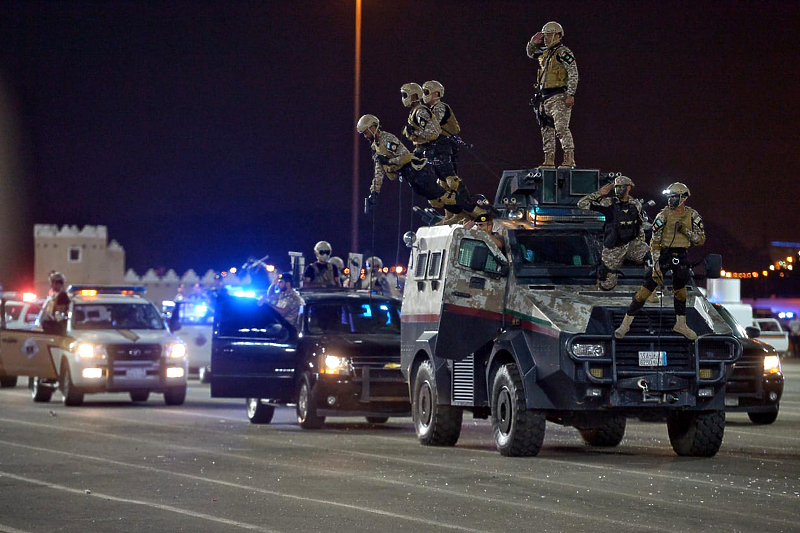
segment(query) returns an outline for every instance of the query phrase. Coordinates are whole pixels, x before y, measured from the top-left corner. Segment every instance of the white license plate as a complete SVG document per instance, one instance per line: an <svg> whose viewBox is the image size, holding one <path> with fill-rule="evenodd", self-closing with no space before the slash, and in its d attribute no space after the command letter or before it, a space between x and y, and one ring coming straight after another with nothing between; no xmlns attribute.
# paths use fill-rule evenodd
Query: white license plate
<svg viewBox="0 0 800 533"><path fill-rule="evenodd" d="M126 378L133 379L142 379L146 378L146 368L132 368L131 369L127 369L126 374Z"/></svg>
<svg viewBox="0 0 800 533"><path fill-rule="evenodd" d="M724 403L726 407L737 407L739 402L739 401L738 397L736 397L726 396L725 399Z"/></svg>
<svg viewBox="0 0 800 533"><path fill-rule="evenodd" d="M666 366L667 362L667 353L664 351L639 351L639 366Z"/></svg>

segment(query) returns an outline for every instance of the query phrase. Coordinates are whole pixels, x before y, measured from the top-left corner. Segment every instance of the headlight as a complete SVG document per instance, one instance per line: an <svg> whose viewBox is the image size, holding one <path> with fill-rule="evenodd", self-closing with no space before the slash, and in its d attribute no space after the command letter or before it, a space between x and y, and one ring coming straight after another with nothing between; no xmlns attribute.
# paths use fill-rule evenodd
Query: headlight
<svg viewBox="0 0 800 533"><path fill-rule="evenodd" d="M507 215L509 219L514 220L520 220L524 218L524 213L520 210L514 209L516 210L510 210Z"/></svg>
<svg viewBox="0 0 800 533"><path fill-rule="evenodd" d="M76 352L80 357L85 358L91 358L95 356L95 348L92 344L84 343L79 343L76 348Z"/></svg>
<svg viewBox="0 0 800 533"><path fill-rule="evenodd" d="M167 353L169 358L183 358L186 354L186 348L185 344L181 343L176 343L169 346Z"/></svg>
<svg viewBox="0 0 800 533"><path fill-rule="evenodd" d="M602 357L604 354L604 346L601 344L574 344L573 349L574 355L580 357Z"/></svg>
<svg viewBox="0 0 800 533"><path fill-rule="evenodd" d="M323 373L332 374L342 374L349 373L349 360L346 358L333 355L327 355L324 360L324 368L322 369Z"/></svg>
<svg viewBox="0 0 800 533"><path fill-rule="evenodd" d="M776 374L781 373L781 367L780 358L775 355L764 356L764 374Z"/></svg>

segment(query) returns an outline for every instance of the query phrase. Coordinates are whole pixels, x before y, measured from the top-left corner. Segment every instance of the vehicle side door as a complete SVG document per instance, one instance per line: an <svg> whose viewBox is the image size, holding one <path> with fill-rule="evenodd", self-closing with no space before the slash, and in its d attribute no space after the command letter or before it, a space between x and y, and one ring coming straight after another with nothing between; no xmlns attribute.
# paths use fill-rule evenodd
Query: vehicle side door
<svg viewBox="0 0 800 533"><path fill-rule="evenodd" d="M211 397L247 398L252 397L272 400L278 403L286 403L291 400L294 390L294 377L297 355L297 331L290 325L268 304L259 305L255 298L238 297L221 294L216 304L212 342L211 365L212 370Z"/></svg>
<svg viewBox="0 0 800 533"><path fill-rule="evenodd" d="M69 346L73 339L69 337L34 331L9 329L0 329L0 375L13 376L28 376L52 379L58 379L58 366L61 350L69 350Z"/></svg>
<svg viewBox="0 0 800 533"><path fill-rule="evenodd" d="M465 232L460 239L454 239L454 246L450 247L451 254L448 275L444 285L443 304L436 347L436 356L456 360L463 359L478 349L494 336L501 325L508 268L506 259L488 236L477 231Z"/></svg>

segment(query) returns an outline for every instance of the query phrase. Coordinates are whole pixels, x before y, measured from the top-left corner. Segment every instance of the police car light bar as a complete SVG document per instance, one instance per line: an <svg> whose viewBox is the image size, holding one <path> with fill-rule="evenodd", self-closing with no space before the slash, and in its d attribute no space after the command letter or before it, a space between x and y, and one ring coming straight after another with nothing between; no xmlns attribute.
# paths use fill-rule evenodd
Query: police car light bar
<svg viewBox="0 0 800 533"><path fill-rule="evenodd" d="M73 294L88 295L109 294L132 295L144 295L147 289L143 286L123 285L70 285L67 291Z"/></svg>

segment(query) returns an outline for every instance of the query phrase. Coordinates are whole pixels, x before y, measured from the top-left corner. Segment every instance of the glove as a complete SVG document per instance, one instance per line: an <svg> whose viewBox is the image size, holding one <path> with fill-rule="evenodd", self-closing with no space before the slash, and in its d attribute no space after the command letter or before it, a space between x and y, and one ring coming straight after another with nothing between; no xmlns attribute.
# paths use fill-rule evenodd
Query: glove
<svg viewBox="0 0 800 533"><path fill-rule="evenodd" d="M379 154L375 154L375 160L379 163L383 165L388 165L390 160L387 156Z"/></svg>

